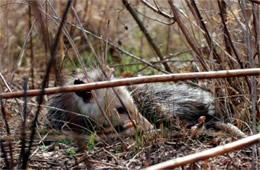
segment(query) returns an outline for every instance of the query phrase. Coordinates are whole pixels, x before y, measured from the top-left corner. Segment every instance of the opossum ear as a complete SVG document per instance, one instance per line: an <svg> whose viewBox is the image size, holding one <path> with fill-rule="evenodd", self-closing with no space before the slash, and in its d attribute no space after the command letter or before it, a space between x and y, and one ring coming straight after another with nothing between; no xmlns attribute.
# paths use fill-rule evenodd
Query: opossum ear
<svg viewBox="0 0 260 170"><path fill-rule="evenodd" d="M75 92L76 95L82 98L82 100L86 103L90 103L88 102L92 99L92 95L91 90L87 91L81 91ZM75 82L74 83L75 85L80 84L84 84L85 82L81 80L77 79L73 81Z"/></svg>

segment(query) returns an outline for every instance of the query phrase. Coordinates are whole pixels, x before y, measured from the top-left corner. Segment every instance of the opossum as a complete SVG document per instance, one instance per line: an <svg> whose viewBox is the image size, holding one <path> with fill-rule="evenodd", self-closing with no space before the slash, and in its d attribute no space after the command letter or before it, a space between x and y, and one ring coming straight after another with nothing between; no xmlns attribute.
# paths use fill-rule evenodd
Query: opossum
<svg viewBox="0 0 260 170"><path fill-rule="evenodd" d="M231 134L238 137L245 137L246 135L236 127L233 125L224 123L215 115L216 111L214 100L214 98L211 92L205 89L193 84L182 83L172 84L167 83L165 84L159 83L135 85L130 88L132 95L134 99L135 103L143 116L149 121L159 128L161 124L168 126L168 128L173 128L179 120L187 126L185 127L191 127L195 125L201 124L200 120L202 120L206 128L213 128L226 131ZM204 120L200 118L205 117Z"/></svg>
<svg viewBox="0 0 260 170"><path fill-rule="evenodd" d="M63 93L52 96L49 103L50 108L47 114L47 117L53 127L61 129L65 126L77 131L80 127L92 130L95 130L96 124L105 127L110 125L106 118L107 117L115 128L127 135L131 135L135 133L136 129L133 124L138 125L145 130L149 130L153 129L153 125L158 128L161 123L174 125L177 118L184 122L189 126L195 125L197 123L201 116L205 116L205 123L206 127L214 127L228 130L231 134L234 131L239 131L234 133L241 137L245 136L240 130L230 125L224 124L215 116L214 98L210 92L199 87L193 86L183 83L178 83L174 85L157 83L158 84L150 84L136 85L131 88L130 92L124 87L120 87L101 89L89 91L74 92L68 93ZM94 82L107 80L100 69L94 69L87 72L88 81L87 82L85 76L81 74L71 79L68 84L80 84L88 82ZM112 71L108 71L109 77L113 80ZM115 94L114 90L117 92L121 99L122 104Z"/></svg>
<svg viewBox="0 0 260 170"><path fill-rule="evenodd" d="M87 129L93 131L97 128L102 129L99 127L109 127L109 123L106 118L107 117L114 127L119 131L127 135L132 135L135 131L134 123L137 124L141 124L143 129L152 129L153 127L138 111L136 107L130 94L126 88L121 86L122 87L108 88L88 91L84 91L58 94L51 96L49 103L49 109L47 114L47 118L52 126L52 127L60 129L65 128L69 128L74 131L78 131L81 129ZM107 80L105 76L102 73L100 69L94 69L87 72L87 78L82 74L77 75L72 78L66 85L81 84L89 82L95 82ZM109 78L113 79L112 70L106 69ZM121 103L115 94L114 91L116 92L121 99Z"/></svg>

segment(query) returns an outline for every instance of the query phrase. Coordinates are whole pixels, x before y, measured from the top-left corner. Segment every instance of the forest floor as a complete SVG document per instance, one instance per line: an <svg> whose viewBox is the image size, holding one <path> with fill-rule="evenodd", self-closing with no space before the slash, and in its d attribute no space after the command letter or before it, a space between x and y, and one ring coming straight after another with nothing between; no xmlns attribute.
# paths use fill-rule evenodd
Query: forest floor
<svg viewBox="0 0 260 170"><path fill-rule="evenodd" d="M212 139L203 140L202 142L199 140L193 140L188 143L184 142L176 142L175 139L157 138L151 145L137 147L135 141L130 139L124 140L128 147L126 148L119 142L114 142L113 144L105 146L102 144L98 145L91 151L86 150L81 153L70 153L71 150L76 150L77 147L70 144L63 144L55 143L48 149L36 151L30 161L30 168L59 168L63 169L67 168L110 169L140 169L162 162L198 152L215 147L215 145L211 145ZM182 168L186 169L251 169L251 164L252 160L251 156L251 150L248 148L222 155L202 161L187 165ZM226 139L224 142L231 142ZM257 163L260 163L258 159Z"/></svg>

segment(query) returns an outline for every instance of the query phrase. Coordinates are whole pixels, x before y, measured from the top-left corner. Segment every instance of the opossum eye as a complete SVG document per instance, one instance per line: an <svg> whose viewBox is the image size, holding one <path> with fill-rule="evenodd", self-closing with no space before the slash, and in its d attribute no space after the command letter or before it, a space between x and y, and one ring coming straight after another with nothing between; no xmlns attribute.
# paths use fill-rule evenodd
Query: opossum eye
<svg viewBox="0 0 260 170"><path fill-rule="evenodd" d="M85 103L88 103L91 99L92 97L91 90L89 91L81 91L75 92L76 94L77 95L82 98ZM74 84L83 84L86 83L81 80L74 80Z"/></svg>
<svg viewBox="0 0 260 170"><path fill-rule="evenodd" d="M80 84L84 84L85 82L81 80L77 79L73 81L75 82L74 83L75 85Z"/></svg>
<svg viewBox="0 0 260 170"><path fill-rule="evenodd" d="M120 108L117 108L117 112L120 114L123 114L128 112L122 107L118 107Z"/></svg>

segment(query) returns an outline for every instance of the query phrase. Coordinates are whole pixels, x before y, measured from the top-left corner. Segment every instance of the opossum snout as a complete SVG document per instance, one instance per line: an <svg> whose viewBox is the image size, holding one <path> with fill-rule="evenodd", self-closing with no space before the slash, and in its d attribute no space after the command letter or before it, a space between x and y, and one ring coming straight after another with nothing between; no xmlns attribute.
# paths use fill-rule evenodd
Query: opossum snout
<svg viewBox="0 0 260 170"><path fill-rule="evenodd" d="M124 126L123 126L125 130L125 133L128 135L132 135L136 132L133 122L131 120L127 120L124 122Z"/></svg>
<svg viewBox="0 0 260 170"><path fill-rule="evenodd" d="M117 107L117 109L114 109L114 110L117 115L117 119L121 121L120 125L114 127L116 128L117 132L121 132L127 135L132 135L136 133L136 131L148 131L153 129L153 125L137 111L136 110L128 111L122 107Z"/></svg>
<svg viewBox="0 0 260 170"><path fill-rule="evenodd" d="M135 128L133 123L131 122L133 121L127 120L123 122L125 123L122 125L115 126L116 131L120 133L122 132L124 134L129 135L133 135L135 132Z"/></svg>

